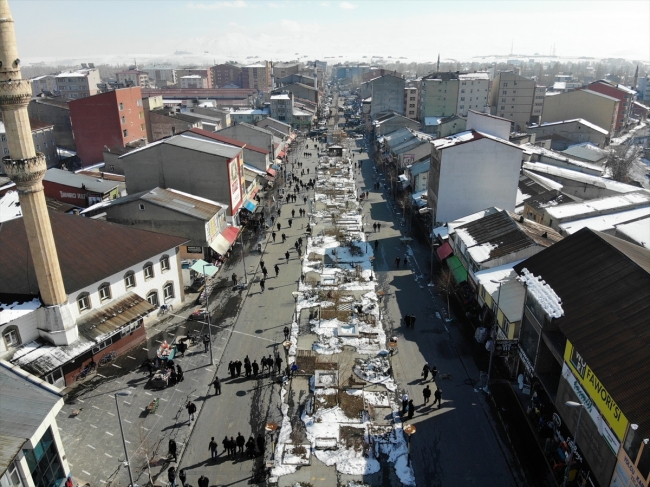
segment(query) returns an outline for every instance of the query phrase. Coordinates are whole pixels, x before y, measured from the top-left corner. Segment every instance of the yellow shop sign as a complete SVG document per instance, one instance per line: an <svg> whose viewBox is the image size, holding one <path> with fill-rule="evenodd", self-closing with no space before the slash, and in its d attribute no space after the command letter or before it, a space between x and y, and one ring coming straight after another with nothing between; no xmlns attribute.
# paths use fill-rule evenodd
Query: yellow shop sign
<svg viewBox="0 0 650 487"><path fill-rule="evenodd" d="M575 374L581 384L587 393L620 441L623 440L628 424L628 420L609 393L591 369L569 341L567 340L564 359L570 368Z"/></svg>

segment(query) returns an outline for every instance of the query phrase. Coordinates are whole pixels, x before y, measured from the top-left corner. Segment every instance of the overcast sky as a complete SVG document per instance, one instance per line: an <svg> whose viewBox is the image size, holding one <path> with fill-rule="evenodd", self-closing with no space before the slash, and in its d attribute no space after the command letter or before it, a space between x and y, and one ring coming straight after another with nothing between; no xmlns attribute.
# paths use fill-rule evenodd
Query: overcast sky
<svg viewBox="0 0 650 487"><path fill-rule="evenodd" d="M310 58L342 55L346 58L360 58L364 55L404 56L412 60L435 60L439 51L443 59L469 59L476 56L510 53L512 45L516 54L550 54L554 44L558 56L622 57L650 61L650 1L494 1L381 1L373 0L321 1L239 0L217 1L199 0L187 2L175 0L95 0L73 1L47 0L9 0L16 26L20 56L27 62L86 58L89 62L102 62L113 56L126 59L149 56L169 56L176 51L188 51L221 62L229 59L245 61L245 57L256 55L273 61L295 59L297 52Z"/></svg>

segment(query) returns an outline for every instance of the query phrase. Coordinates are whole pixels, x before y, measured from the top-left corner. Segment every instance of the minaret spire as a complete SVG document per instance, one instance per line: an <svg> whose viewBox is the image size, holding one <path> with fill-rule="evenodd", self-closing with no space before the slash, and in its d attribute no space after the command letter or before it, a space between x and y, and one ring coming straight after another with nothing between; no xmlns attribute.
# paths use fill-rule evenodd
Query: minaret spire
<svg viewBox="0 0 650 487"><path fill-rule="evenodd" d="M436 72L439 72L440 68L440 54L438 54L437 63Z"/></svg>
<svg viewBox="0 0 650 487"><path fill-rule="evenodd" d="M18 192L31 254L33 260L42 301L47 307L57 307L68 302L65 290L43 190L42 180L47 169L45 155L35 151L27 108L32 94L29 80L22 79L15 35L14 24L9 7L8 0L0 0L0 108L6 130L9 155L3 158L5 172L16 185ZM51 331L61 331L66 328L64 320L55 318L62 315L58 309L53 317L49 315L45 328Z"/></svg>

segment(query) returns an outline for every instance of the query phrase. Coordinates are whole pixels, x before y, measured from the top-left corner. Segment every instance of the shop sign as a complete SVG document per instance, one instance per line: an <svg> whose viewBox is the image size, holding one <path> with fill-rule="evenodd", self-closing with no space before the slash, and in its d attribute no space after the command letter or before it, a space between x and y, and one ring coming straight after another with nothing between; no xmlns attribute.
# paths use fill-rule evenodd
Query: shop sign
<svg viewBox="0 0 650 487"><path fill-rule="evenodd" d="M495 354L500 357L506 357L513 353L517 351L518 347L518 340L501 340L497 339L495 347Z"/></svg>
<svg viewBox="0 0 650 487"><path fill-rule="evenodd" d="M596 426L599 432L614 454L617 455L620 447L620 442L605 421L599 412L598 408L582 386L579 380L566 363L564 363L563 368L562 375L569 384L578 397L581 403L585 405L585 410Z"/></svg>
<svg viewBox="0 0 650 487"><path fill-rule="evenodd" d="M569 367L586 392L588 396L595 404L597 408L611 427L619 441L623 439L628 425L627 419L617 404L592 370L569 341L567 341L564 358Z"/></svg>
<svg viewBox="0 0 650 487"><path fill-rule="evenodd" d="M631 485L635 487L645 487L644 481L639 474L636 469L633 463L627 455L623 455L624 459L623 459L625 466L629 472L631 481ZM618 468L618 463L617 466Z"/></svg>
<svg viewBox="0 0 650 487"><path fill-rule="evenodd" d="M523 349L524 348L518 347L519 355L520 358L524 366L529 377L533 377L535 375L534 372L534 367L532 363L528 357Z"/></svg>
<svg viewBox="0 0 650 487"><path fill-rule="evenodd" d="M553 413L552 419L558 429L561 427L562 422L560 417L557 413Z"/></svg>

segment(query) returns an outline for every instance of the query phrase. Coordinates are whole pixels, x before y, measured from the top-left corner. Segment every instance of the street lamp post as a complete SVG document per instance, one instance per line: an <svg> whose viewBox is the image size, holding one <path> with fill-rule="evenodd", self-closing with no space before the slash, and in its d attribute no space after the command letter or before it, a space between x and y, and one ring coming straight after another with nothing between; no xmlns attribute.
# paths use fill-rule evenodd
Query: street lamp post
<svg viewBox="0 0 650 487"><path fill-rule="evenodd" d="M567 457L565 475L563 486L564 487L568 486L571 465L573 458L574 449L577 449L577 443L579 431L582 412L584 408L584 404L577 402L572 401L568 401L564 403L567 407L574 408L580 408L573 445L573 448L570 448Z"/></svg>
<svg viewBox="0 0 650 487"><path fill-rule="evenodd" d="M491 333L492 346L490 348L490 354L487 379L484 389L485 393L490 394L489 386L493 361L494 351L496 347L496 339L497 335L496 326L498 326L498 317L500 298L501 288L505 280L489 280L493 283L499 284L496 307L495 320Z"/></svg>
<svg viewBox="0 0 650 487"><path fill-rule="evenodd" d="M417 432L415 431L417 431L415 426L411 424L404 426L403 430L408 436L407 435L408 441L408 464L410 467L411 463L410 449L411 441L411 436Z"/></svg>
<svg viewBox="0 0 650 487"><path fill-rule="evenodd" d="M273 422L268 422L265 426L265 431L271 434L271 461L275 461L275 437L274 433L278 428L279 427L277 423Z"/></svg>
<svg viewBox="0 0 650 487"><path fill-rule="evenodd" d="M205 276L206 306L206 310L208 330L209 342L210 360L210 364L214 366L213 351L212 343L211 326L210 313L209 304L209 300L210 290L207 284L208 278L207 273L206 275L205 269L207 265L203 265L203 272Z"/></svg>
<svg viewBox="0 0 650 487"><path fill-rule="evenodd" d="M127 449L122 423L119 405L118 399L118 395L122 396L126 396L130 395L130 391L122 391L114 394L116 405L118 419L123 446L125 457L125 461L127 468L129 476L130 482L130 487L135 487L134 481Z"/></svg>

